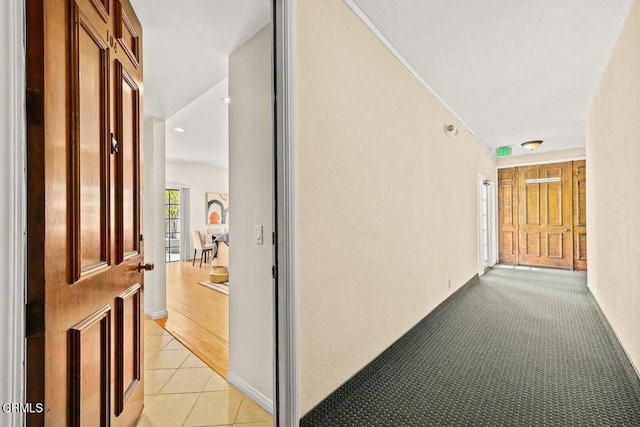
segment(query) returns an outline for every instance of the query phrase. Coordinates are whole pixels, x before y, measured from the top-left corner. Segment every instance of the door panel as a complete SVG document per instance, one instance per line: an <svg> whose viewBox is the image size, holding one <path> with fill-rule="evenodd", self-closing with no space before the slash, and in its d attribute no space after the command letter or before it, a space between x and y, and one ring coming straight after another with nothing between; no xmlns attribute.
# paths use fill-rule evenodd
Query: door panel
<svg viewBox="0 0 640 427"><path fill-rule="evenodd" d="M546 248L548 258L555 258L559 259L563 258L563 233L547 233L547 237Z"/></svg>
<svg viewBox="0 0 640 427"><path fill-rule="evenodd" d="M574 209L573 225L575 249L574 256L574 268L577 270L587 270L587 255L586 212L586 161L573 161Z"/></svg>
<svg viewBox="0 0 640 427"><path fill-rule="evenodd" d="M108 22L110 12L110 1L108 0L91 0L91 2L94 6L103 19L105 23Z"/></svg>
<svg viewBox="0 0 640 427"><path fill-rule="evenodd" d="M525 232L525 250L524 255L535 257L540 257L541 253L540 250L540 232L535 232L531 233L529 232Z"/></svg>
<svg viewBox="0 0 640 427"><path fill-rule="evenodd" d="M519 167L518 191L524 195L519 208L519 231L521 243L518 262L521 264L572 269L573 265L572 218L572 169L570 161L565 163Z"/></svg>
<svg viewBox="0 0 640 427"><path fill-rule="evenodd" d="M139 166L139 135L140 131L139 122L140 113L139 90L134 80L120 61L116 60L116 139L118 143L116 190L117 222L117 235L118 261L138 254L139 230Z"/></svg>
<svg viewBox="0 0 640 427"><path fill-rule="evenodd" d="M134 13L129 4L119 0L117 0L116 13L115 31L118 42L135 68L139 67L141 57L140 27L139 23Z"/></svg>
<svg viewBox="0 0 640 427"><path fill-rule="evenodd" d="M105 152L107 145L106 131L109 126L109 60L108 45L77 3L73 2L71 65L72 70L71 83L71 160L70 223L74 225L72 232L72 252L77 255L71 259L72 283L84 275L107 265L109 260L108 224L109 218L108 188L109 184L109 160Z"/></svg>
<svg viewBox="0 0 640 427"><path fill-rule="evenodd" d="M110 391L110 319L111 307L106 305L70 329L69 337L70 341L70 376L69 399L70 412L69 426L109 426L110 415L109 411Z"/></svg>
<svg viewBox="0 0 640 427"><path fill-rule="evenodd" d="M30 402L44 402L44 414L28 414L28 425L133 426L143 406L142 312L144 281L136 266L143 261L142 229L141 140L142 100L141 27L128 1L100 0L27 0L27 79L28 211L29 262L34 268L27 281L27 395ZM116 3L126 14L130 47L136 60L135 65L116 38ZM33 249L41 244L43 250Z"/></svg>
<svg viewBox="0 0 640 427"><path fill-rule="evenodd" d="M142 363L141 354L141 323L139 314L141 307L141 286L137 283L116 298L116 369L115 373L116 379L115 396L116 416L124 410L125 403L141 379L141 367Z"/></svg>
<svg viewBox="0 0 640 427"><path fill-rule="evenodd" d="M509 264L518 264L518 216L517 209L518 205L517 168L498 169L498 202L499 206L498 210L499 242L499 262Z"/></svg>

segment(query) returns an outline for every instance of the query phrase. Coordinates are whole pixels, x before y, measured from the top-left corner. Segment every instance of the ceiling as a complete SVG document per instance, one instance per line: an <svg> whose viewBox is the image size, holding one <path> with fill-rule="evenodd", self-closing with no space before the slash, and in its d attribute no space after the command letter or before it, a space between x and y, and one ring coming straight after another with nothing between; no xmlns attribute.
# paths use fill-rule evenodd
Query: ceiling
<svg viewBox="0 0 640 427"><path fill-rule="evenodd" d="M145 116L165 119L228 77L228 56L270 21L270 0L130 0L143 26L144 98Z"/></svg>
<svg viewBox="0 0 640 427"><path fill-rule="evenodd" d="M228 57L267 24L270 20L270 0L130 0L143 26L143 48L144 110L145 120L153 117L166 120L166 161L197 163L217 167L228 168L228 106L221 101L228 95ZM186 131L180 134L174 131L174 127L181 127Z"/></svg>
<svg viewBox="0 0 640 427"><path fill-rule="evenodd" d="M344 0L363 16L462 120L492 152L499 146L513 146L513 155L530 153L519 146L521 142L537 139L546 141L536 152L552 151L585 146L585 116L632 0L518 0L485 0L481 2L456 0ZM228 56L270 21L270 0L131 0L143 26L144 102L145 118L154 117L167 120L166 160L202 163L228 168L228 106L220 102L227 94ZM179 126L187 131L181 135L172 130Z"/></svg>
<svg viewBox="0 0 640 427"><path fill-rule="evenodd" d="M585 146L586 117L590 103L631 4L631 0L484 0L480 2L460 0L345 0L358 13L364 13L377 29L491 151L500 146L512 145L514 155L529 153L520 146L521 142L538 139L545 141L536 152L553 151Z"/></svg>
<svg viewBox="0 0 640 427"><path fill-rule="evenodd" d="M209 90L172 116L166 120L165 156L167 160L174 161L206 164L213 167L228 168L228 155L229 151L228 136L228 105L221 100L228 95L228 79L225 79ZM175 127L185 129L182 133L175 131Z"/></svg>

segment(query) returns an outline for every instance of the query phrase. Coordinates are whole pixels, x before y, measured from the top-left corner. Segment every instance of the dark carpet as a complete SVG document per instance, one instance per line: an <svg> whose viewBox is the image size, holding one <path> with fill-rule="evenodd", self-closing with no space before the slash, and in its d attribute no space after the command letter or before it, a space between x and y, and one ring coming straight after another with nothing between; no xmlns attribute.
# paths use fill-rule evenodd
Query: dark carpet
<svg viewBox="0 0 640 427"><path fill-rule="evenodd" d="M302 426L640 426L640 381L587 287L585 273L543 269L519 270L497 266L474 283L467 284L443 303L377 358L307 414L301 421Z"/></svg>

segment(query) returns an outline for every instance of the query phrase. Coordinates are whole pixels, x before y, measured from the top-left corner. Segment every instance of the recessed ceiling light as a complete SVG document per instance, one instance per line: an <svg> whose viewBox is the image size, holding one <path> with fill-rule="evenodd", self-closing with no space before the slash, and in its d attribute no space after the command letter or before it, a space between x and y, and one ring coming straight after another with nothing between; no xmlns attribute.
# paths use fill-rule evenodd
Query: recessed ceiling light
<svg viewBox="0 0 640 427"><path fill-rule="evenodd" d="M231 101L230 97L224 97L223 99L222 97L222 102L226 104L230 104L230 100Z"/></svg>
<svg viewBox="0 0 640 427"><path fill-rule="evenodd" d="M185 129L181 127L175 127L173 130L176 132L180 133L184 133L185 131Z"/></svg>

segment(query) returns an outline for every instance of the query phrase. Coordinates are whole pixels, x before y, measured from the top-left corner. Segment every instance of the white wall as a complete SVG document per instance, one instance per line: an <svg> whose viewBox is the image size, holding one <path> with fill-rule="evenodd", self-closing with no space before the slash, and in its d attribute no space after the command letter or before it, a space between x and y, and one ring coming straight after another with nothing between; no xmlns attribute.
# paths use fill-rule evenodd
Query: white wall
<svg viewBox="0 0 640 427"><path fill-rule="evenodd" d="M640 119L640 51L637 46L640 39L640 1L635 0L630 11L594 98L587 121L587 205L588 255L589 260L588 283L591 290L636 369L640 374L640 198L637 192L640 187Z"/></svg>
<svg viewBox="0 0 640 427"><path fill-rule="evenodd" d="M0 104L0 190L3 197L3 219L0 223L0 232L3 237L4 244L0 246L0 279L4 285L0 289L0 340L3 344L0 349L0 403L11 402L24 402L24 329L25 243L24 233L25 229L25 179L24 170L25 164L24 119L24 88L23 1L11 0L3 4L3 10L0 16ZM0 425L21 425L24 419L23 414L0 412Z"/></svg>
<svg viewBox="0 0 640 427"><path fill-rule="evenodd" d="M144 276L145 285L144 308L145 314L155 319L167 316L166 303L166 290L164 205L165 201L164 187L165 165L165 122L156 118L144 121L143 148L144 200L143 223L145 262L153 262L156 267L153 271L146 272Z"/></svg>
<svg viewBox="0 0 640 427"><path fill-rule="evenodd" d="M273 227L273 153L271 56L272 52L272 30L269 24L230 56L229 64L230 130L230 206L233 210L230 228L230 355L228 381L238 387L266 409L271 410L274 384L274 290L271 272L273 249L271 237ZM257 246L254 236L255 225L263 225L264 244Z"/></svg>
<svg viewBox="0 0 640 427"><path fill-rule="evenodd" d="M297 2L296 116L298 165L298 259L300 402L301 415L308 411L388 347L440 303L477 273L477 173L495 181L495 160L454 116L382 43L341 0ZM444 124L454 123L460 130L452 139L444 134Z"/></svg>
<svg viewBox="0 0 640 427"><path fill-rule="evenodd" d="M219 227L207 224L206 192L229 193L229 170L196 163L176 162L166 161L166 187L177 188L184 186L190 188L190 201L189 224L190 230L198 230L205 233L207 229ZM191 233L187 237L189 241L188 259L193 258L193 245ZM235 207L230 204L230 217L234 217Z"/></svg>

